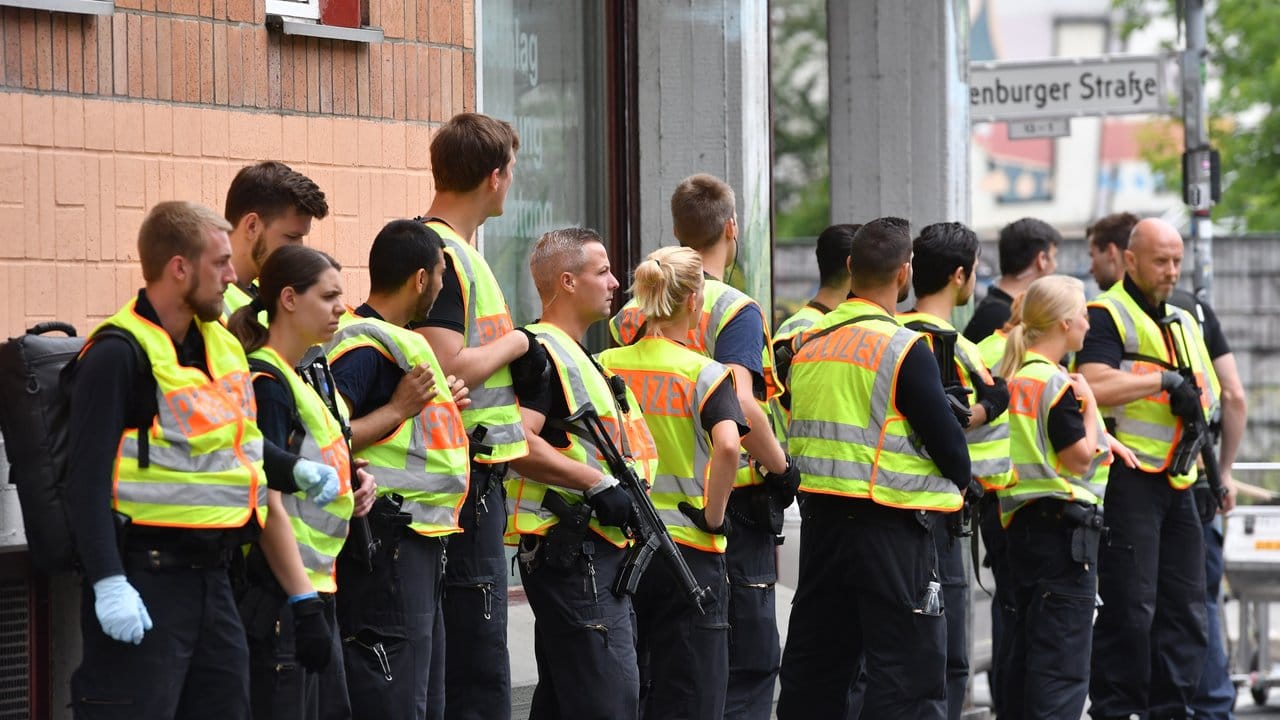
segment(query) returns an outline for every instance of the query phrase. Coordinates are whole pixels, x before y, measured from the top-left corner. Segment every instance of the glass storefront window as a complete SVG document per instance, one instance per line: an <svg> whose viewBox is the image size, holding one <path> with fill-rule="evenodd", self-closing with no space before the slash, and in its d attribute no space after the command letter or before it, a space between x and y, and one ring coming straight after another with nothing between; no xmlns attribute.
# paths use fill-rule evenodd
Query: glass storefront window
<svg viewBox="0 0 1280 720"><path fill-rule="evenodd" d="M541 309L527 266L532 247L543 233L559 227L586 226L605 233L607 221L607 124L604 46L605 6L594 0L479 0L480 111L514 124L522 141L503 217L489 219L483 229L483 251L505 293L514 322L518 325L533 321Z"/></svg>

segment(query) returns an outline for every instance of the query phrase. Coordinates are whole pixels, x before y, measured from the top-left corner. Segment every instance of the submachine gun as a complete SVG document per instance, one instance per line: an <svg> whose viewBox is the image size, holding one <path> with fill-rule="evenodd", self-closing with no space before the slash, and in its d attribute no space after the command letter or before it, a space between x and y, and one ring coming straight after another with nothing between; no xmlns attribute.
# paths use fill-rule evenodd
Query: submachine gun
<svg viewBox="0 0 1280 720"><path fill-rule="evenodd" d="M631 498L634 508L634 527L623 527L624 533L636 540L611 588L612 592L619 597L634 594L655 553L659 554L674 576L684 594L702 615L706 613L705 607L716 601L709 587L701 587L683 558L649 497L647 483L639 477L617 448L593 405L587 402L576 412L563 421L566 431L585 436L599 451L612 474ZM614 376L609 379L611 387L617 396L621 377ZM625 402L625 393L621 397Z"/></svg>
<svg viewBox="0 0 1280 720"><path fill-rule="evenodd" d="M940 377L945 394L953 414L963 428L968 428L972 417L968 396L973 391L963 385L956 369L955 357L958 334L955 330L943 329L922 321L912 321L905 326L910 329L929 334L932 340L932 347L940 369ZM967 537L973 535L973 526L976 522L973 509L986 492L979 482L971 477L961 510L950 515L948 519L950 533L956 537Z"/></svg>
<svg viewBox="0 0 1280 720"><path fill-rule="evenodd" d="M305 382L317 391L330 413L338 421L349 449L352 437L350 426L338 405L334 381L327 362L321 353L298 370ZM372 572L376 555L381 545L381 540L376 537L371 529L368 516L350 518L346 547L352 548L351 555L366 572ZM351 486L354 490L359 488L360 482L355 463L354 453L349 452ZM397 515L400 508L397 501L395 509Z"/></svg>
<svg viewBox="0 0 1280 720"><path fill-rule="evenodd" d="M1169 473L1175 475L1185 475L1195 467L1197 458L1201 461L1209 488L1214 511L1221 507L1227 493L1222 484L1220 465L1216 454L1214 433L1199 404L1182 415L1183 433L1174 451L1169 466ZM1178 315L1172 314L1158 320L1167 343L1172 349L1173 359L1177 366L1173 369L1199 394L1205 391L1199 385L1188 355L1187 333ZM1176 324L1180 342L1175 341L1173 334Z"/></svg>

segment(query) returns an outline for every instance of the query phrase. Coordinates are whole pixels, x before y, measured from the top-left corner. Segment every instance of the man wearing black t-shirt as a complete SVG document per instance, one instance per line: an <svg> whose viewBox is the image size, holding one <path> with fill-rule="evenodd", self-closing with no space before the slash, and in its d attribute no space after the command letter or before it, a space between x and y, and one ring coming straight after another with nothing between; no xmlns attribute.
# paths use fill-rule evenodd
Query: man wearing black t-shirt
<svg viewBox="0 0 1280 720"><path fill-rule="evenodd" d="M1244 392L1233 354L1216 315L1211 307L1186 290L1175 289L1168 301L1190 312L1199 322L1221 389L1222 426L1219 456L1223 487L1229 491L1220 512L1225 513L1234 507L1237 493L1230 471L1243 434L1247 410ZM1219 517L1211 517L1203 523L1205 550L1206 606L1209 649L1196 693L1191 704L1198 717L1229 719L1236 694L1223 648L1219 601L1223 568L1223 533ZM1128 247L1130 234L1140 218L1131 213L1114 213L1098 220L1086 229L1091 261L1090 271L1100 289L1107 290L1124 275L1123 253ZM1198 499L1204 500L1207 484L1203 479L1197 486Z"/></svg>
<svg viewBox="0 0 1280 720"><path fill-rule="evenodd" d="M982 301L978 303L973 316L964 331L963 336L976 343L1001 328L1010 316L1013 299L1024 291L1035 279L1055 273L1057 249L1062 240L1060 233L1045 222L1032 218L1024 218L1002 227L999 235L998 248L1001 277L991 285Z"/></svg>

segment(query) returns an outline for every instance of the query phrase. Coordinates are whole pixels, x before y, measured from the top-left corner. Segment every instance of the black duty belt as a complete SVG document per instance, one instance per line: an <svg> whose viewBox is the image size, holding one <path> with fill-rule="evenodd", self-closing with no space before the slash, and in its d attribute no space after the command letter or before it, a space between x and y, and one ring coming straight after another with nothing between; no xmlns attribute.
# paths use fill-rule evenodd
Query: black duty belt
<svg viewBox="0 0 1280 720"><path fill-rule="evenodd" d="M177 569L210 569L227 567L232 550L223 549L200 551L149 549L147 550L129 550L124 553L124 560L129 567L154 570Z"/></svg>

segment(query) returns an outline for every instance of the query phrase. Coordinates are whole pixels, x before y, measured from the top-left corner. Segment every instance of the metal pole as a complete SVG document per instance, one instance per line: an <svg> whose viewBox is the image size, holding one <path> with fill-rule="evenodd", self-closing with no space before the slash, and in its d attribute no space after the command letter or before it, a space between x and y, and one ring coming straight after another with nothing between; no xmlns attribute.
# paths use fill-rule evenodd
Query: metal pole
<svg viewBox="0 0 1280 720"><path fill-rule="evenodd" d="M1185 154L1184 163L1184 199L1190 210L1190 234L1194 262L1193 285L1198 299L1211 304L1212 288L1212 227L1210 215L1214 199L1211 192L1212 182L1212 162L1209 142L1207 100L1205 90L1208 58L1204 0L1183 0L1186 35L1186 44L1181 63Z"/></svg>

